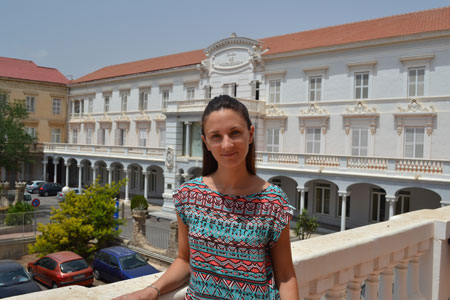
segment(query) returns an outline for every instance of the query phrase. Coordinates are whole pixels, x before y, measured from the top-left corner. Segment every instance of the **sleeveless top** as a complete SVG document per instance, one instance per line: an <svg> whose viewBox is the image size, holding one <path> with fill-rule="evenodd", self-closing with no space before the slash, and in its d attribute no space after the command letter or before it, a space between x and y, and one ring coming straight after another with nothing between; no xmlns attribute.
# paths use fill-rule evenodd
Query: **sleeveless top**
<svg viewBox="0 0 450 300"><path fill-rule="evenodd" d="M288 225L293 213L293 207L289 205L286 194L277 186L271 185L260 192L244 196L235 196L222 194L209 188L203 181L203 177L198 177L183 184L175 191L173 197L176 210L181 219L188 227L188 237L190 248L190 283L186 293L185 299L280 299L279 292L274 280L272 262L270 256L270 248L274 246L280 236L283 229Z"/></svg>

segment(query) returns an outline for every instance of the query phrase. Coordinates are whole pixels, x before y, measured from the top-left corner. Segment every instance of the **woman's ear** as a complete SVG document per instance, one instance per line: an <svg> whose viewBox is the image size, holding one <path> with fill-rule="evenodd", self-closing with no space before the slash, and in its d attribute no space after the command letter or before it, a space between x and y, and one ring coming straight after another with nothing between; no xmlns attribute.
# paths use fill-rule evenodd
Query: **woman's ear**
<svg viewBox="0 0 450 300"><path fill-rule="evenodd" d="M204 135L201 135L201 138L206 147L208 151L210 151L209 147L206 141L206 139Z"/></svg>
<svg viewBox="0 0 450 300"><path fill-rule="evenodd" d="M253 125L250 127L249 134L249 144L251 144L254 140L254 135L255 129Z"/></svg>

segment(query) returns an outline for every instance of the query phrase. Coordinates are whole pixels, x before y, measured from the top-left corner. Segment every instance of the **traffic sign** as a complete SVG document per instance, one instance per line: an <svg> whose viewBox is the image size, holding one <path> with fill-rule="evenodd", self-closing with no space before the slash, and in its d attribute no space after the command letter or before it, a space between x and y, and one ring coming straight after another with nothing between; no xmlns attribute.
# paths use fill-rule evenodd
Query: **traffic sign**
<svg viewBox="0 0 450 300"><path fill-rule="evenodd" d="M36 199L33 199L31 203L33 207L37 207L35 208L39 207L40 203L40 200L38 198L34 198Z"/></svg>

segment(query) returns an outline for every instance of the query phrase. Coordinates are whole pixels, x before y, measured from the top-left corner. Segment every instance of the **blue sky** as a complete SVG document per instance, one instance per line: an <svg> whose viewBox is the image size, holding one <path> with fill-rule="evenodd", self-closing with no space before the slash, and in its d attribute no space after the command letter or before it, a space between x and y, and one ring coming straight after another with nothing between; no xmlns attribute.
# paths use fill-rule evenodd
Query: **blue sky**
<svg viewBox="0 0 450 300"><path fill-rule="evenodd" d="M313 1L295 0L258 0L232 0L222 1L190 0L176 1L172 0L158 1L131 0L127 1L111 0L0 0L0 56L32 60L38 65L57 68L65 75L77 78L105 66L192 50L205 48L216 41L229 36L232 32L255 39L393 15L434 8L450 6L450 0L317 0Z"/></svg>

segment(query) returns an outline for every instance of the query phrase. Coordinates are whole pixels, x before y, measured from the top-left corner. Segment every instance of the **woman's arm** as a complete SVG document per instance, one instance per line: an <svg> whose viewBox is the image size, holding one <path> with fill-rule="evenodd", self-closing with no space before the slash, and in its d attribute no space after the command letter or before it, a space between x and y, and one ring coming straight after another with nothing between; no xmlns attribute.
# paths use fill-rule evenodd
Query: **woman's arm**
<svg viewBox="0 0 450 300"><path fill-rule="evenodd" d="M289 224L283 230L279 239L276 243L271 249L271 256L273 264L275 281L280 293L281 300L299 300L298 292L298 288L296 276L293 265L290 241L290 235Z"/></svg>
<svg viewBox="0 0 450 300"><path fill-rule="evenodd" d="M182 221L177 214L178 226L178 255L175 260L161 277L151 285L159 289L160 293L163 294L173 291L181 286L189 279L190 273L190 268L189 264L190 256L190 250L188 240L188 228ZM112 299L115 300L153 300L158 298L158 291L154 288L149 287Z"/></svg>

